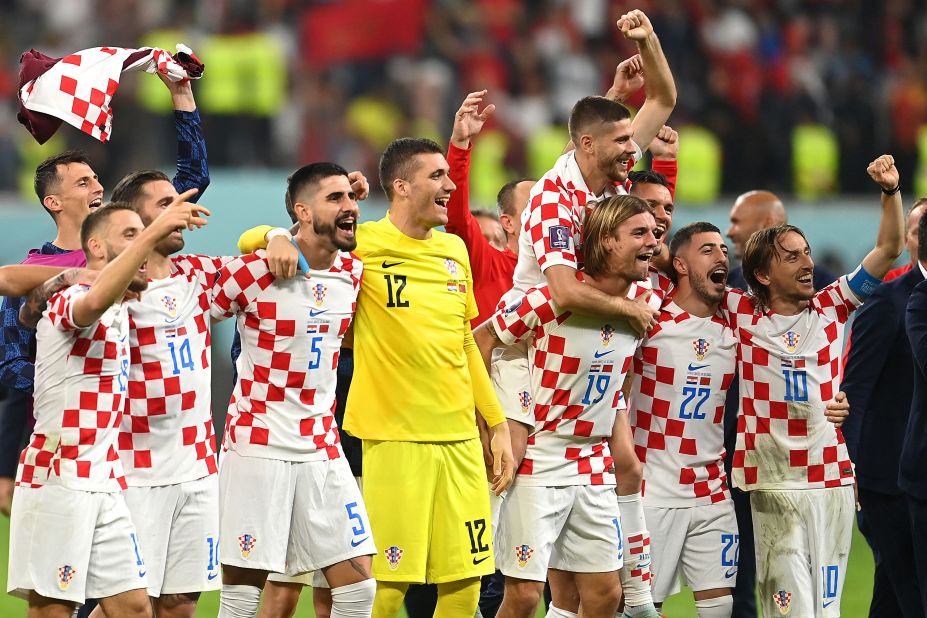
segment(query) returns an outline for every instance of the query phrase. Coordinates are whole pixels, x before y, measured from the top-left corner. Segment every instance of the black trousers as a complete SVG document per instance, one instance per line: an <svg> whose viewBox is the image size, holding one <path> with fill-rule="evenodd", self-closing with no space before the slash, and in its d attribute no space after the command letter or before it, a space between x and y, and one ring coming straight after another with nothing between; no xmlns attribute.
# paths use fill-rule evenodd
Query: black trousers
<svg viewBox="0 0 927 618"><path fill-rule="evenodd" d="M859 528L873 552L875 567L872 599L869 611L870 618L886 618L890 617L920 618L924 615L922 607L915 567L912 526L907 499L902 495L890 495L858 487L858 493L861 509L857 517Z"/></svg>
<svg viewBox="0 0 927 618"><path fill-rule="evenodd" d="M912 547L914 558L918 589L921 601L920 610L922 616L927 614L927 501L908 495L907 500L912 537Z"/></svg>
<svg viewBox="0 0 927 618"><path fill-rule="evenodd" d="M733 590L733 603L732 618L757 618L756 595L756 563L752 516L749 493L731 487L731 491L739 532L739 558L736 584Z"/></svg>

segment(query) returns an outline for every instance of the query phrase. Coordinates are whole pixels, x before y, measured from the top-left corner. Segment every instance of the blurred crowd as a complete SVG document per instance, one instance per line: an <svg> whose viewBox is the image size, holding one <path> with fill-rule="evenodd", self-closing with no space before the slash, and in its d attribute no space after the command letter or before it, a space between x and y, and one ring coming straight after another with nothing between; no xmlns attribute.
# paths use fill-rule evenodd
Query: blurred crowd
<svg viewBox="0 0 927 618"><path fill-rule="evenodd" d="M671 123L678 128L695 125L706 129L719 146L720 190L727 194L761 186L787 193L792 191L795 129L807 125L822 129L837 146L834 162L835 190L860 193L870 188L863 168L878 152L894 152L903 180L915 182L919 142L927 142L927 60L927 11L922 0L577 0L71 0L0 0L0 95L0 191L18 191L23 169L30 173L41 154L15 119L18 57L31 46L53 56L96 45L142 46L154 44L171 49L178 40L190 44L206 64L206 75L195 91L203 118L213 166L294 167L309 160L332 159L375 178L376 161L385 144L399 135L429 136L444 144L462 93L486 87L498 109L493 126L482 135L473 174L486 180L475 187L477 201L491 201L491 192L513 177L545 171L564 141L562 127L573 103L584 94L603 93L612 80L615 64L633 51L615 31L615 18L630 8L643 8L652 19L676 79L679 97ZM69 127L60 131L54 151L71 144L89 149L100 175L116 179L127 170L162 164L174 158L168 95L156 78L144 75L126 79L115 99L114 141L103 147Z"/></svg>

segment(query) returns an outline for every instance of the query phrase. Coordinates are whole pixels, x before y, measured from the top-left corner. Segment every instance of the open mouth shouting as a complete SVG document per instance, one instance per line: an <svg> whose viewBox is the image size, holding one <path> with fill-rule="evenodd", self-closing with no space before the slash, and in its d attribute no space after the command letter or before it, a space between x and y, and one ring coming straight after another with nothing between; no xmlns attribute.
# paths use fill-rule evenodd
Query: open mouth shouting
<svg viewBox="0 0 927 618"><path fill-rule="evenodd" d="M718 266L709 273L709 278L713 283L721 285L726 285L728 275L728 271L727 267L722 266Z"/></svg>
<svg viewBox="0 0 927 618"><path fill-rule="evenodd" d="M95 209L103 205L103 200L102 196L100 196L92 200L87 206L91 209Z"/></svg>
<svg viewBox="0 0 927 618"><path fill-rule="evenodd" d="M355 234L357 221L355 216L352 214L346 214L340 216L336 219L335 224L338 229L351 235Z"/></svg>

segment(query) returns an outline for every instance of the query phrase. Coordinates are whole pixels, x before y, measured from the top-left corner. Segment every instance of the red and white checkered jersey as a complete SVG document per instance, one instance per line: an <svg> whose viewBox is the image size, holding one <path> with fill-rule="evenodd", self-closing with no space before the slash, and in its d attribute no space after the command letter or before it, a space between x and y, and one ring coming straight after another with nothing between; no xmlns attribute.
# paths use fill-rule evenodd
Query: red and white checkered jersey
<svg viewBox="0 0 927 618"><path fill-rule="evenodd" d="M237 315L237 328L241 336L242 351L237 361L238 380L229 405L226 432L227 447L242 455L290 461L306 461L340 457L340 436L334 419L336 372L341 341L353 318L362 275L362 261L350 253L338 252L332 269L299 274L290 279L275 282L263 251L235 259L220 271L212 313L217 319Z"/></svg>
<svg viewBox="0 0 927 618"><path fill-rule="evenodd" d="M563 311L552 301L548 287L543 285L532 289L520 299L494 315L491 322L499 339L508 346L519 340L530 340L529 355L531 393L523 397L522 405L533 410L534 424L515 482L533 486L615 485L614 465L608 443L613 430L617 410L625 407L621 389L635 350L641 341L624 321L586 316ZM632 286L628 296L636 297L649 290L647 281Z"/></svg>
<svg viewBox="0 0 927 618"><path fill-rule="evenodd" d="M850 313L862 303L849 288L847 275L817 293L807 309L796 315L781 315L758 311L753 297L734 290L728 292L724 303L739 343L740 407L737 438L732 473L735 485L743 490L824 488L853 484L854 473L842 432L825 419L826 403L832 401L838 390L839 369L844 331Z"/></svg>
<svg viewBox="0 0 927 618"><path fill-rule="evenodd" d="M501 305L508 305L524 295L528 289L547 283L542 273L550 266L561 264L579 270L583 265L582 242L582 229L587 209L597 201L628 192L629 182L622 185L608 185L601 195L594 194L587 188L573 151L561 156L552 168L533 187L529 195L528 206L522 214L518 259L513 278L513 289L504 296ZM629 167L642 157L639 147Z"/></svg>
<svg viewBox="0 0 927 618"><path fill-rule="evenodd" d="M723 419L726 395L735 375L737 344L731 329L722 317L699 317L690 314L670 301L662 308L658 323L648 334L635 356L633 383L630 393L629 414L637 455L644 465L644 502L649 506L680 508L716 503L730 497L723 464L724 450Z"/></svg>
<svg viewBox="0 0 927 618"><path fill-rule="evenodd" d="M126 397L129 362L129 327L128 310L124 303L114 304L92 325L82 328L73 323L74 302L91 288L85 285L74 285L53 295L38 325L34 399L35 428L28 444L21 454L16 483L21 486L60 485L77 491L116 492L126 488L123 469L116 451L116 445Z"/></svg>
<svg viewBox="0 0 927 618"><path fill-rule="evenodd" d="M217 258L195 255L183 255L172 258L172 271L169 277L151 281L139 301L129 302L131 358L129 377L127 413L123 418L119 440L119 452L129 486L161 486L195 480L217 472L216 449L211 409L211 345L210 312L216 272L232 258Z"/></svg>

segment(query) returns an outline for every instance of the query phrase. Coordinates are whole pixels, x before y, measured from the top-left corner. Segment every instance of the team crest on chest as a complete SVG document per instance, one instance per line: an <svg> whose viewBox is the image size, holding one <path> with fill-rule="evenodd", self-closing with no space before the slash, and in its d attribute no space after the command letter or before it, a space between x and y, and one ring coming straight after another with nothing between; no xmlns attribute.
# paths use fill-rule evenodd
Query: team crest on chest
<svg viewBox="0 0 927 618"><path fill-rule="evenodd" d="M252 534L245 533L238 537L242 558L248 558L251 552L254 548L256 544L256 539Z"/></svg>
<svg viewBox="0 0 927 618"><path fill-rule="evenodd" d="M444 260L444 264L448 271L451 276L456 276L458 272L458 265L456 261L448 258Z"/></svg>
<svg viewBox="0 0 927 618"><path fill-rule="evenodd" d="M534 552L533 548L525 544L515 546L515 553L519 568L525 568Z"/></svg>
<svg viewBox="0 0 927 618"><path fill-rule="evenodd" d="M177 300L174 296L164 295L161 299L162 304L168 312L171 318L177 317Z"/></svg>
<svg viewBox="0 0 927 618"><path fill-rule="evenodd" d="M77 571L70 565L63 565L58 568L58 586L60 590L65 591L76 574Z"/></svg>
<svg viewBox="0 0 927 618"><path fill-rule="evenodd" d="M798 347L801 337L799 334L793 331L789 331L783 335L782 338L786 348L789 353L794 353Z"/></svg>
<svg viewBox="0 0 927 618"><path fill-rule="evenodd" d="M394 545L384 549L384 554L390 569L390 570L394 571L398 569L399 563L404 554L404 550Z"/></svg>
<svg viewBox="0 0 927 618"><path fill-rule="evenodd" d="M318 283L310 287L312 298L316 306L321 307L327 293L327 287L320 283Z"/></svg>
<svg viewBox="0 0 927 618"><path fill-rule="evenodd" d="M702 338L693 341L693 347L697 361L702 361L705 357L709 351L711 347L708 341Z"/></svg>
<svg viewBox="0 0 927 618"><path fill-rule="evenodd" d="M787 615L790 611L790 607L792 595L787 591L781 590L773 594L773 600L782 615Z"/></svg>
<svg viewBox="0 0 927 618"><path fill-rule="evenodd" d="M608 346L614 336L615 330L610 324L605 324L600 330L600 335L604 346Z"/></svg>

